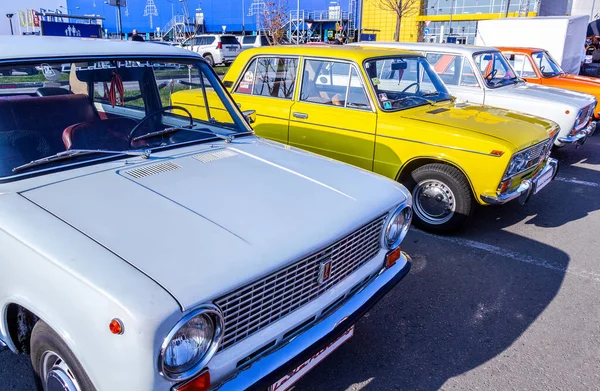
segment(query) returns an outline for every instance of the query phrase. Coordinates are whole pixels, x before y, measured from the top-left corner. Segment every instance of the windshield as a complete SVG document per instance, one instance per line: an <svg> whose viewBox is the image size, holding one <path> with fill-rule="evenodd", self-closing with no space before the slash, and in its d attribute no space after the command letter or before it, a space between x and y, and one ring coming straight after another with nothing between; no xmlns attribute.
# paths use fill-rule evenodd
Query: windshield
<svg viewBox="0 0 600 391"><path fill-rule="evenodd" d="M537 66L543 77L552 77L557 76L563 73L562 69L554 59L545 51L537 52L532 54L532 57L536 66Z"/></svg>
<svg viewBox="0 0 600 391"><path fill-rule="evenodd" d="M145 153L178 145L226 139L247 134L251 130L209 66L203 62L170 61L151 59L108 59L84 61L14 65L0 67L0 179L44 172L112 158Z"/></svg>
<svg viewBox="0 0 600 391"><path fill-rule="evenodd" d="M474 55L474 60L477 66L480 71L486 85L491 88L499 87L516 83L520 80L516 75L514 71L505 58L500 52L487 52L485 53L479 53Z"/></svg>
<svg viewBox="0 0 600 391"><path fill-rule="evenodd" d="M386 57L366 61L364 67L376 94L379 105L384 111L395 111L451 99L449 92L437 74L433 71L425 58L421 57Z"/></svg>

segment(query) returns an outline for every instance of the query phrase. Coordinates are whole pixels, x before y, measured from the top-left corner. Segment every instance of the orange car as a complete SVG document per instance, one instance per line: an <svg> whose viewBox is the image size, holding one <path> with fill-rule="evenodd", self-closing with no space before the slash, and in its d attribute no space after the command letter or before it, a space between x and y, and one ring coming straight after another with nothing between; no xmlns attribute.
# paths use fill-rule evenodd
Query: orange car
<svg viewBox="0 0 600 391"><path fill-rule="evenodd" d="M558 62L544 49L532 48L499 47L503 54L511 64L519 76L528 82L559 88L581 92L593 95L600 103L600 79L596 78L571 74L566 74L561 68ZM600 119L600 107L597 103L593 116L595 120Z"/></svg>

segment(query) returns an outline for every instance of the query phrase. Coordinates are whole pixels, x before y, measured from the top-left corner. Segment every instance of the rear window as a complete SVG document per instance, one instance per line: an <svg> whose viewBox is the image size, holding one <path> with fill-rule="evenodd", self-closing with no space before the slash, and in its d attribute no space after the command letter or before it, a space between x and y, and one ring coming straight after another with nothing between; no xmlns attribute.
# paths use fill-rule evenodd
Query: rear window
<svg viewBox="0 0 600 391"><path fill-rule="evenodd" d="M221 39L222 44L232 44L237 45L238 43L237 39L233 36L222 36Z"/></svg>
<svg viewBox="0 0 600 391"><path fill-rule="evenodd" d="M253 44L255 42L256 38L255 36L245 36L243 39L243 44Z"/></svg>

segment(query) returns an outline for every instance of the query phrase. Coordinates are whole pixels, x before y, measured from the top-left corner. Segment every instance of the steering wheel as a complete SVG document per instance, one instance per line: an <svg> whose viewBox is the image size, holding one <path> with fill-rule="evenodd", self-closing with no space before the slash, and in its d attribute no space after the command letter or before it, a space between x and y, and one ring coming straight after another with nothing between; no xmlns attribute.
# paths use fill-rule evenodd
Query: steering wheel
<svg viewBox="0 0 600 391"><path fill-rule="evenodd" d="M403 93L405 92L412 87L415 86L417 87L415 93L418 93L420 90L420 84L417 82L415 82L409 85L400 92Z"/></svg>
<svg viewBox="0 0 600 391"><path fill-rule="evenodd" d="M193 127L194 125L193 117L189 110L184 107L180 106L165 106L148 114L135 125L130 132L128 138L129 146L131 147L132 142L136 133L141 126L143 124L151 118L162 112L169 110L176 109L184 111L189 117L190 123L190 127Z"/></svg>
<svg viewBox="0 0 600 391"><path fill-rule="evenodd" d="M488 74L485 78L486 80L490 81L494 78L498 71L498 69L494 69L493 71Z"/></svg>

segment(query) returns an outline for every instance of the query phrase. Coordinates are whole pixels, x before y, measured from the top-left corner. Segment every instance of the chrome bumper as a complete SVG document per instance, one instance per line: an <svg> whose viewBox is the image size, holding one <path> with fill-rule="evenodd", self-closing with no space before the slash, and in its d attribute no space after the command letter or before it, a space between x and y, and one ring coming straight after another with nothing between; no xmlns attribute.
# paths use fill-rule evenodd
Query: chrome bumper
<svg viewBox="0 0 600 391"><path fill-rule="evenodd" d="M596 123L597 122L593 121L584 128L574 134L567 137L560 137L556 140L562 144L574 144L578 147L584 144L588 137L594 134L596 127Z"/></svg>
<svg viewBox="0 0 600 391"><path fill-rule="evenodd" d="M334 341L352 326L384 296L407 275L411 267L410 257L403 252L401 258L395 265L381 274L337 310L312 327L296 337L285 345L253 363L250 367L240 372L234 377L221 384L215 385L215 389L224 390L230 390L265 389L288 374L304 362Z"/></svg>
<svg viewBox="0 0 600 391"><path fill-rule="evenodd" d="M556 176L559 166L558 160L552 158L548 158L547 162L543 169L531 178L523 180L519 186L515 189L499 195L489 195L485 194L481 195L483 201L489 204L496 205L503 204L515 199L519 199L520 204L525 204L529 199L533 192L534 193L538 182L541 176L542 176L551 170L553 171L552 180Z"/></svg>

